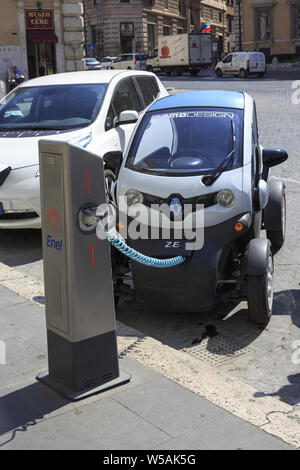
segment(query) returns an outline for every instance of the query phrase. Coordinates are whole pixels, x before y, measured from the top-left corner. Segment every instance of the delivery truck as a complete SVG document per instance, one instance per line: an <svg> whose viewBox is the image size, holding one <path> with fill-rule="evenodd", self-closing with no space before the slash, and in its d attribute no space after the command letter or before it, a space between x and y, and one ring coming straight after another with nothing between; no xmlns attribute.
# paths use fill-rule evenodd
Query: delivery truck
<svg viewBox="0 0 300 470"><path fill-rule="evenodd" d="M212 64L212 38L210 34L194 34L182 34L166 36L158 36L158 48L154 50L153 54L147 61L147 70L155 72L166 72L170 75L173 71L177 76L184 72L188 71L193 75L197 75L202 68L206 68Z"/></svg>

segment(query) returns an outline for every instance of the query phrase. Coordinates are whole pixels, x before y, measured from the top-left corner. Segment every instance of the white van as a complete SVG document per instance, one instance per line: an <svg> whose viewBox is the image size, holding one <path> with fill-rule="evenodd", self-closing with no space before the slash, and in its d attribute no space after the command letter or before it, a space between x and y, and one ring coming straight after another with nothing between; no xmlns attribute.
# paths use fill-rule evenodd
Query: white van
<svg viewBox="0 0 300 470"><path fill-rule="evenodd" d="M122 54L113 61L111 65L111 69L117 69L138 70L146 70L146 62L147 58L146 54L142 53L126 53Z"/></svg>
<svg viewBox="0 0 300 470"><path fill-rule="evenodd" d="M266 70L265 57L264 53L260 52L234 52L226 55L221 61L216 64L215 71L217 77L221 77L226 74L237 76L241 78L245 78L250 75L255 74L260 77L264 76Z"/></svg>

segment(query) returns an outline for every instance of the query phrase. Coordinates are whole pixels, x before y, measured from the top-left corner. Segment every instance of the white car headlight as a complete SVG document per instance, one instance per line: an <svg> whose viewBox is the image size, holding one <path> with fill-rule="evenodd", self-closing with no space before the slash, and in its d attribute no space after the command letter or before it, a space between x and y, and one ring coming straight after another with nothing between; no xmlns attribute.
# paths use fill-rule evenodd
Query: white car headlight
<svg viewBox="0 0 300 470"><path fill-rule="evenodd" d="M228 189L224 189L224 190L219 191L216 196L216 202L220 205L226 208L229 208L234 206L236 199L235 195L232 191Z"/></svg>
<svg viewBox="0 0 300 470"><path fill-rule="evenodd" d="M125 195L127 199L127 205L130 206L143 203L143 194L137 190L131 189L129 189L126 193Z"/></svg>

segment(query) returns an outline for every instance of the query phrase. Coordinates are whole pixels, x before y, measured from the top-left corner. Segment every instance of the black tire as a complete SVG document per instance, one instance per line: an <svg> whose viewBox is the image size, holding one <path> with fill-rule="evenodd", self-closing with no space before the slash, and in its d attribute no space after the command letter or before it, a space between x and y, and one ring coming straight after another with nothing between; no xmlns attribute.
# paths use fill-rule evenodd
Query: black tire
<svg viewBox="0 0 300 470"><path fill-rule="evenodd" d="M222 78L223 74L222 70L218 68L218 69L215 70L215 73L218 78Z"/></svg>
<svg viewBox="0 0 300 470"><path fill-rule="evenodd" d="M246 70L244 69L240 69L239 73L239 77L242 78L247 78L247 74L248 75Z"/></svg>
<svg viewBox="0 0 300 470"><path fill-rule="evenodd" d="M267 237L271 242L272 246L276 248L281 248L285 240L286 230L286 197L284 184L281 182L275 182L271 181L269 184L269 198L268 203L264 211L264 221L266 229ZM275 223L276 230L273 229Z"/></svg>
<svg viewBox="0 0 300 470"><path fill-rule="evenodd" d="M114 173L111 169L107 168L104 170L105 186L105 198L107 203L108 203L112 200L111 191L112 184L115 182L116 178Z"/></svg>
<svg viewBox="0 0 300 470"><path fill-rule="evenodd" d="M150 65L147 66L147 71L152 72L153 72L153 67Z"/></svg>
<svg viewBox="0 0 300 470"><path fill-rule="evenodd" d="M198 74L198 70L191 70L190 72L191 76L197 76Z"/></svg>
<svg viewBox="0 0 300 470"><path fill-rule="evenodd" d="M258 74L259 79L260 78L263 78L265 74L265 72L262 72Z"/></svg>
<svg viewBox="0 0 300 470"><path fill-rule="evenodd" d="M129 66L128 68L127 66L127 70L131 70L133 69Z"/></svg>
<svg viewBox="0 0 300 470"><path fill-rule="evenodd" d="M261 325L266 325L269 321L272 315L273 299L273 280L270 280L270 276L273 278L274 267L273 256L270 248L268 254L268 267L264 274L256 275L247 275L247 291L248 309L250 320L255 323ZM271 269L273 273L269 273ZM270 288L270 282L272 285ZM272 292L269 292L271 288Z"/></svg>

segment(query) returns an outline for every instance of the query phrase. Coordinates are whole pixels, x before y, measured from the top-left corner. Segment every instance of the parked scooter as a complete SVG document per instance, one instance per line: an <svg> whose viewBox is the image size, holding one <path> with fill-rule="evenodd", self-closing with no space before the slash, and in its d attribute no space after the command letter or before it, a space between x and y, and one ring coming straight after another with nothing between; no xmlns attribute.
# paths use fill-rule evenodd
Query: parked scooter
<svg viewBox="0 0 300 470"><path fill-rule="evenodd" d="M25 78L24 75L22 75L20 70L15 66L10 70L12 71L8 71L7 78L7 92L13 91L12 90L23 82Z"/></svg>

